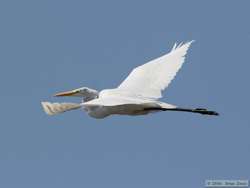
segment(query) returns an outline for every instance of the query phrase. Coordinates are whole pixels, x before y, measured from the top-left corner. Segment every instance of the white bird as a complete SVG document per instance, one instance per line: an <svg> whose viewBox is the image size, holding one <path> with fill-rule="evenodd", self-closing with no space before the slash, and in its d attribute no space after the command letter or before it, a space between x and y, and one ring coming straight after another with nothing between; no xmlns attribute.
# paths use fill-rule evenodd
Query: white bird
<svg viewBox="0 0 250 188"><path fill-rule="evenodd" d="M184 44L175 44L169 53L140 66L134 69L129 75L117 88L111 89L106 89L99 92L93 89L85 87L69 91L56 94L55 96L74 96L83 98L82 102L78 104L74 103L58 103L42 102L42 106L45 112L49 115L55 115L67 111L82 108L92 117L97 118L104 118L110 115L118 114L121 115L143 115L155 112L164 111L180 111L198 113L205 115L220 115L216 112L201 108L189 109L191 108L181 108L174 105L159 101L158 99L162 97L162 91L166 89L184 62L187 51L193 41L191 41Z"/></svg>

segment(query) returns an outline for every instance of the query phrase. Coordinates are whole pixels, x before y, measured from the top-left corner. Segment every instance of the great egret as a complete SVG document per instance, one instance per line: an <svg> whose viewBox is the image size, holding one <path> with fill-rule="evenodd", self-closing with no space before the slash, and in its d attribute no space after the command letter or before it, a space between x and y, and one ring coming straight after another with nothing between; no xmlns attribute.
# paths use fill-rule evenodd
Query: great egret
<svg viewBox="0 0 250 188"><path fill-rule="evenodd" d="M155 112L164 111L180 111L198 113L205 115L220 115L216 112L201 108L189 109L191 108L181 108L174 105L165 103L157 100L162 97L162 92L170 83L184 62L187 51L193 41L191 41L186 43L177 45L176 42L169 53L151 61L134 69L129 75L117 88L111 89L106 89L99 92L95 90L85 87L66 92L56 94L55 96L69 96L82 97L83 101L79 104L73 103L58 103L42 102L43 109L48 115L52 115L75 109L82 108L92 117L97 118L104 118L110 115L116 114L123 115L143 115Z"/></svg>

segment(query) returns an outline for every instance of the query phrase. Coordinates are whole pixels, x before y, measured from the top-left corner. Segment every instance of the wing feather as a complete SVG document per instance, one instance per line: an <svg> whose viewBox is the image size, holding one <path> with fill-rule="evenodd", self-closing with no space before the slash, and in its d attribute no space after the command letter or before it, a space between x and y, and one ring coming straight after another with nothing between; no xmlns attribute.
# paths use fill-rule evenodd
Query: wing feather
<svg viewBox="0 0 250 188"><path fill-rule="evenodd" d="M140 66L134 69L133 70L126 79L122 82L118 88L124 90L128 91L135 94L150 98L157 99L162 97L162 91L167 88L170 83L173 79L178 71L180 69L184 62L187 51L193 41L191 41L183 44L181 42L178 46L176 42L172 49L171 52L147 63Z"/></svg>

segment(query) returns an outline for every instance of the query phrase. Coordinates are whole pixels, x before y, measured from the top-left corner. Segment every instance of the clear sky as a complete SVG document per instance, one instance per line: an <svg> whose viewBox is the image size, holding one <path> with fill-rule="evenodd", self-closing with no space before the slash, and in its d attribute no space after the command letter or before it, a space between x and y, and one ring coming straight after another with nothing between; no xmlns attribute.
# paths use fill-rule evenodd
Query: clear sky
<svg viewBox="0 0 250 188"><path fill-rule="evenodd" d="M37 1L31 0L1 0L0 5L0 83L1 87L0 130L0 187L9 188L15 187L24 188L66 188L70 187L107 188L136 188L140 187L147 188L178 188L182 187L197 188L204 187L205 179L249 179L250 175L250 133L249 98L250 94L249 83L250 23L249 1L156 1L124 1L108 0L104 1L48 0ZM205 107L220 112L220 117L208 117L188 113L166 112L140 117L115 116L100 120L92 119L80 110L52 117L47 116L41 109L40 100L75 102L79 100L71 98L59 99L51 97L54 93L83 86L100 90L106 88L115 88L127 75L131 69L163 54L169 51L175 42L187 41L196 40L189 50L185 64L166 92L163 101L185 107Z"/></svg>

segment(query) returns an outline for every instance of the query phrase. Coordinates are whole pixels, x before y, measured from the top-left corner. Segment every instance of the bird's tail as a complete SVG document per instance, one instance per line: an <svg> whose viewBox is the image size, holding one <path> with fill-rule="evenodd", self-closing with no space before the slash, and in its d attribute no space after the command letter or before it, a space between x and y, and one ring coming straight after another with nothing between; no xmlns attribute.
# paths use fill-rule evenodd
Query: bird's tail
<svg viewBox="0 0 250 188"><path fill-rule="evenodd" d="M70 110L74 110L80 108L81 108L81 104L73 103L55 103L45 102L41 102L41 104L45 112L49 115L54 115L65 112Z"/></svg>

